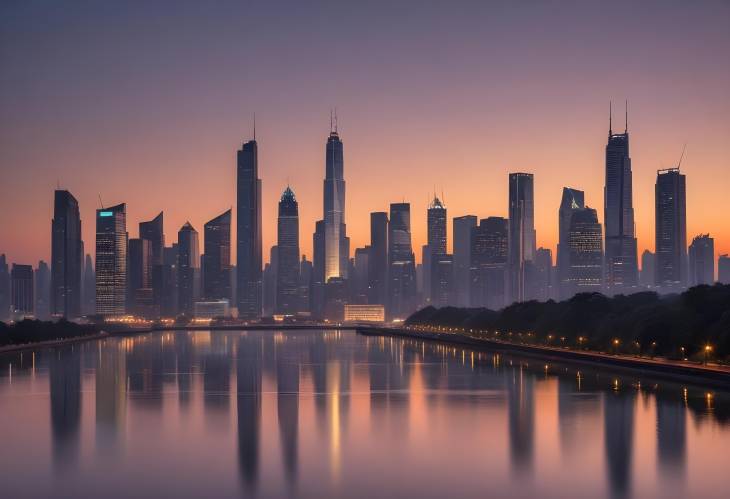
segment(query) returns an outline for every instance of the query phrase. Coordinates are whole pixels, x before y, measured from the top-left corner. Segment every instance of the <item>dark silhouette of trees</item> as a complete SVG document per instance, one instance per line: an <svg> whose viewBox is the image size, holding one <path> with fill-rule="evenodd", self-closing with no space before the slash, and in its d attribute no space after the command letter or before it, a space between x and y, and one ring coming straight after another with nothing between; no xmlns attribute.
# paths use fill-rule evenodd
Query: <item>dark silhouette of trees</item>
<svg viewBox="0 0 730 499"><path fill-rule="evenodd" d="M499 331L502 336L512 333L535 343L545 343L598 350L674 358L693 357L702 359L709 344L713 358L724 359L730 356L730 285L696 286L682 293L661 296L653 292L641 292L630 295L620 295L610 298L598 293L583 293L561 302L550 301L545 302L531 301L513 304L499 311L494 311L481 308L464 309L449 307L439 309L428 307L418 311L406 320L406 326L427 325L461 329L472 334L493 334Z"/></svg>
<svg viewBox="0 0 730 499"><path fill-rule="evenodd" d="M48 322L26 319L13 324L7 324L0 321L0 346L22 344L78 337L96 334L100 331L95 325L82 325L67 321L62 319L57 322Z"/></svg>

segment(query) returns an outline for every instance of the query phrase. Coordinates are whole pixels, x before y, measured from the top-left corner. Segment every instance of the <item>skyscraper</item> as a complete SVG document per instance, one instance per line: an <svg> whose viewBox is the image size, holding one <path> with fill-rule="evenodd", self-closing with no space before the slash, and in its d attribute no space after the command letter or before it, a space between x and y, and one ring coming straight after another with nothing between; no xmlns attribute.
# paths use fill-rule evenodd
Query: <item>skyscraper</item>
<svg viewBox="0 0 730 499"><path fill-rule="evenodd" d="M302 255L302 259L300 263L299 282L299 312L311 313L311 304L310 302L313 265L311 261L307 260L306 255Z"/></svg>
<svg viewBox="0 0 730 499"><path fill-rule="evenodd" d="M644 250L641 258L640 285L645 288L651 288L655 286L655 279L656 275L655 268L655 254L648 250Z"/></svg>
<svg viewBox="0 0 730 499"><path fill-rule="evenodd" d="M355 249L349 280L350 284L350 299L349 303L356 304L367 304L369 293L369 271L371 246L360 247Z"/></svg>
<svg viewBox="0 0 730 499"><path fill-rule="evenodd" d="M687 277L686 211L686 182L685 175L681 174L678 167L658 171L655 189L655 217L656 285L665 290L679 290L686 285Z"/></svg>
<svg viewBox="0 0 730 499"><path fill-rule="evenodd" d="M151 256L149 263L150 281L150 285L153 295L153 307L152 312L155 316L160 314L163 298L163 276L164 252L165 242L164 233L163 212L160 212L155 218L149 221L139 223L139 237L149 241L150 246Z"/></svg>
<svg viewBox="0 0 730 499"><path fill-rule="evenodd" d="M83 315L90 315L95 313L95 276L94 265L90 254L86 254L84 262L84 267L82 291L82 309L81 311Z"/></svg>
<svg viewBox="0 0 730 499"><path fill-rule="evenodd" d="M128 239L127 288L127 313L145 317L154 317L153 300L152 279L152 247L149 240L140 238Z"/></svg>
<svg viewBox="0 0 730 499"><path fill-rule="evenodd" d="M606 150L604 200L604 219L605 237L606 289L611 294L623 292L636 286L638 280L637 247L635 232L632 187L632 174L631 159L629 155L629 137L626 120L625 133L613 134L611 123L611 113L610 114L608 139Z"/></svg>
<svg viewBox="0 0 730 499"><path fill-rule="evenodd" d="M34 274L35 309L35 317L40 320L49 320L51 316L50 300L51 296L51 275L49 267L45 261L40 260Z"/></svg>
<svg viewBox="0 0 730 499"><path fill-rule="evenodd" d="M96 260L95 264L96 290L96 313L103 315L123 315L125 311L125 305L127 289L127 241L128 237L126 227L126 204L122 204L96 210Z"/></svg>
<svg viewBox="0 0 730 499"><path fill-rule="evenodd" d="M0 254L0 321L5 321L10 317L11 297L11 281L10 274L5 254Z"/></svg>
<svg viewBox="0 0 730 499"><path fill-rule="evenodd" d="M552 250L541 247L536 250L535 259L533 267L533 275L531 279L533 287L532 297L540 301L546 301L552 298Z"/></svg>
<svg viewBox="0 0 730 499"><path fill-rule="evenodd" d="M324 183L325 265L324 283L333 278L347 278L347 271L349 256L349 241L346 236L345 213L345 183L343 171L344 167L343 150L343 144L339 137L335 118L334 127L332 127L326 144L326 172Z"/></svg>
<svg viewBox="0 0 730 499"><path fill-rule="evenodd" d="M410 203L391 203L390 208L390 217L388 241L389 247L388 255L389 259L389 306L388 315L392 318L406 319L416 308L416 290L415 259L412 248L411 240Z"/></svg>
<svg viewBox="0 0 730 499"><path fill-rule="evenodd" d="M509 232L509 221L501 217L490 217L481 220L479 225L472 228L470 255L470 304L474 307L486 307L493 310L499 310L507 304L508 292Z"/></svg>
<svg viewBox="0 0 730 499"><path fill-rule="evenodd" d="M586 207L581 209L574 210L571 216L567 242L569 271L568 276L568 297L581 292L600 292L603 284L603 260L602 231L595 209Z"/></svg>
<svg viewBox="0 0 730 499"><path fill-rule="evenodd" d="M179 312L186 315L192 315L194 310L194 303L198 297L198 286L200 257L199 252L199 242L198 233L188 221L181 228L178 233L177 277L178 287L178 304Z"/></svg>
<svg viewBox="0 0 730 499"><path fill-rule="evenodd" d="M714 265L714 239L709 236L709 234L703 234L695 237L689 247L689 285L694 286L704 284L711 285L715 282Z"/></svg>
<svg viewBox="0 0 730 499"><path fill-rule="evenodd" d="M509 217L509 294L511 302L517 302L529 299L529 285L527 277L530 272L529 266L533 265L536 247L536 235L534 227L534 182L533 175L528 173L509 173L509 205L508 209Z"/></svg>
<svg viewBox="0 0 730 499"><path fill-rule="evenodd" d="M31 265L22 265L13 263L11 270L11 291L13 316L17 319L21 319L33 315L34 311L34 282L33 269Z"/></svg>
<svg viewBox="0 0 730 499"><path fill-rule="evenodd" d="M573 188L563 187L561 204L559 210L559 238L557 248L557 256L558 278L560 285L560 298L565 300L572 291L569 284L570 269L569 258L570 250L568 246L568 237L570 229L571 218L574 211L585 208L584 199L584 192Z"/></svg>
<svg viewBox="0 0 730 499"><path fill-rule="evenodd" d="M447 253L447 210L439 198L435 196L427 208L427 247L424 251L424 290L427 302L433 302L438 306L443 306L447 303L441 303L441 299L436 301L436 297L445 298L448 293L438 287L447 283L443 279L436 279L436 274L439 269L443 270L445 260L441 258ZM449 287L453 279L449 279Z"/></svg>
<svg viewBox="0 0 730 499"><path fill-rule="evenodd" d="M232 300L231 285L231 211L230 209L204 224L203 285L203 295L206 300Z"/></svg>
<svg viewBox="0 0 730 499"><path fill-rule="evenodd" d="M258 168L257 145L254 132L254 140L244 143L237 155L237 303L239 317L246 319L257 319L261 317L262 307L262 244L261 225L262 221L261 208L261 181L258 177Z"/></svg>
<svg viewBox="0 0 730 499"><path fill-rule="evenodd" d="M730 255L724 254L719 256L718 261L718 282L725 284L730 284Z"/></svg>
<svg viewBox="0 0 730 499"><path fill-rule="evenodd" d="M299 310L299 267L300 263L298 203L293 192L288 185L283 192L278 205L277 241L278 257L276 276L276 294L275 311L280 314L291 315L296 314Z"/></svg>
<svg viewBox="0 0 730 499"><path fill-rule="evenodd" d="M81 239L81 223L78 202L68 190L56 190L54 194L54 217L52 221L51 276L51 314L71 318L78 317L81 313L81 274L83 253Z"/></svg>
<svg viewBox="0 0 730 499"><path fill-rule="evenodd" d="M472 215L453 218L453 250L454 272L454 297L455 305L461 307L468 307L470 304L470 258L472 229L477 225L477 217Z"/></svg>
<svg viewBox="0 0 730 499"><path fill-rule="evenodd" d="M313 264L312 281L310 291L310 311L315 318L323 318L324 306L325 261L325 224L324 220L320 220L315 223L315 231L313 234Z"/></svg>
<svg viewBox="0 0 730 499"><path fill-rule="evenodd" d="M432 256L431 284L432 284L431 302L436 307L444 307L453 304L453 284L454 274L453 255L447 254L438 254Z"/></svg>
<svg viewBox="0 0 730 499"><path fill-rule="evenodd" d="M388 300L388 285L387 281L388 271L388 214L385 212L372 212L370 216L370 249L368 261L369 285L369 304L380 304L385 306Z"/></svg>

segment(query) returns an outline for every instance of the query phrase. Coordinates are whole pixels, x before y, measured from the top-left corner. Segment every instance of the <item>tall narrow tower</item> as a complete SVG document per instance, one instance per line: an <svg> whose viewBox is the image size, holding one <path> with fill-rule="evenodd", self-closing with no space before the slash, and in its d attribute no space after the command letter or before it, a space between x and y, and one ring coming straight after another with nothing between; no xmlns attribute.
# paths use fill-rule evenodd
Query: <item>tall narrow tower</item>
<svg viewBox="0 0 730 499"><path fill-rule="evenodd" d="M536 246L536 235L534 227L534 178L532 173L509 173L509 250L510 302L519 302L529 299L529 272L535 258Z"/></svg>
<svg viewBox="0 0 730 499"><path fill-rule="evenodd" d="M338 135L336 117L331 122L331 130L326 145L326 173L324 181L324 214L325 236L325 258L324 279L325 283L333 278L346 278L349 258L349 241L346 235L345 214L345 182L343 172L344 167L343 152L343 144Z"/></svg>
<svg viewBox="0 0 730 499"><path fill-rule="evenodd" d="M257 319L261 317L262 309L262 240L261 225L262 221L261 202L261 181L258 177L258 168L257 145L254 132L254 139L243 144L242 149L237 152L237 303L239 317L246 319Z"/></svg>
<svg viewBox="0 0 730 499"><path fill-rule="evenodd" d="M631 159L629 155L629 137L627 123L624 133L614 134L612 130L612 119L610 110L608 139L606 150L604 200L605 260L606 288L610 295L636 287L638 281L637 244L635 236L632 184L632 176Z"/></svg>
<svg viewBox="0 0 730 499"><path fill-rule="evenodd" d="M56 190L54 197L54 217L52 223L51 291L51 314L71 318L78 317L81 313L81 275L83 252L83 247L81 239L81 223L78 202L68 190Z"/></svg>

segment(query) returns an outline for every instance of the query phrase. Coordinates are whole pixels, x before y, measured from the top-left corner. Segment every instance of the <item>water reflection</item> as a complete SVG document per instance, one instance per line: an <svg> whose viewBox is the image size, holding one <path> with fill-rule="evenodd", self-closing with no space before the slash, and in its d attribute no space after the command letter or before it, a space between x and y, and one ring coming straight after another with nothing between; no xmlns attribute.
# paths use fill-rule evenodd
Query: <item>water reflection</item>
<svg viewBox="0 0 730 499"><path fill-rule="evenodd" d="M0 403L5 409L0 441L28 443L0 453L0 477L12 492L28 486L30 496L48 472L58 471L77 497L94 497L88 481L116 480L121 496L135 495L135 476L144 475L151 495L173 490L178 497L195 497L201 486L210 496L277 495L370 497L375 495L480 496L501 489L505 496L539 495L545 497L630 497L682 495L720 496L725 475L720 457L730 443L730 396L724 391L647 379L599 369L540 362L511 355L473 351L440 344L390 338L359 336L352 332L179 332L90 342L36 353L0 355ZM44 440L42 428L23 416L31 411L43 382L48 388L50 438ZM24 462L24 453L36 463L31 480L20 481L13 470ZM53 468L45 471L34 453L47 449ZM83 452L84 426L89 424L93 452ZM97 458L111 459L97 466Z"/></svg>

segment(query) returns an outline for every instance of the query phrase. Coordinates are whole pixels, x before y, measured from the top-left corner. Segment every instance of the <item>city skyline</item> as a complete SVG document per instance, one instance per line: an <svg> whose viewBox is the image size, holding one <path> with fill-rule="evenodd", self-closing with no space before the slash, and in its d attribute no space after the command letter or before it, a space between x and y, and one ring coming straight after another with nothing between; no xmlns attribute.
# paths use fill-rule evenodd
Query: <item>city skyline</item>
<svg viewBox="0 0 730 499"><path fill-rule="evenodd" d="M107 23L109 13L92 10L71 26L50 26L31 54L24 29L34 7L8 10L18 38L9 38L3 56L10 75L4 84L0 155L6 204L20 208L0 212L0 234L9 262L50 261L48 221L52 215L52 192L59 183L79 200L85 249L93 254L93 219L100 195L105 204L127 203L129 227L164 210L166 234L170 237L187 219L197 228L235 203L235 148L252 136L252 112L258 115L259 176L262 180L263 260L276 239L276 201L288 177L300 203L301 234L311 234L322 210L322 140L327 131L329 108L339 107L339 132L347 147L347 228L352 253L369 241L369 212L387 210L391 201L411 202L413 247L420 249L426 240L425 209L435 184L452 216L507 216L504 186L508 172L523 171L535 174L535 223L538 245L557 251L557 211L563 186L582 190L603 223L603 169L608 101L613 100L617 114L628 99L638 254L653 248L655 170L676 165L684 143L688 144L682 170L687 174L687 237L709 232L715 240L715 254L730 253L730 227L712 202L730 189L728 135L730 73L717 62L730 44L723 22L728 6L709 3L704 10L675 5L658 8L624 5L631 18L620 38L595 6L525 13L511 7L493 13L487 24L509 21L542 28L518 44L504 45L511 39L503 28L479 29L462 14L425 6L412 24L400 28L427 45L417 48L399 39L390 24L375 24L383 40L376 42L360 30L339 41L334 56L316 61L330 35L294 33L307 42L279 62L265 62L282 47L276 44L245 55L261 67L261 78L235 81L240 71L207 56L219 49L230 61L250 35L230 30L225 44L201 46L188 63L211 70L205 80L182 64L187 46L162 45L155 54L170 63L153 69L145 55L121 60L127 67L147 70L127 72L125 87L107 77L113 58L76 38L84 27ZM122 15L119 34L111 34L108 49L115 53L129 43L129 31L150 34L150 27L133 25ZM193 11L181 9L169 18L170 40L178 40ZM70 64L60 68L52 59L54 46L66 48ZM342 20L336 31L359 26L354 15L335 9ZM204 86L182 83L170 93L171 76L180 74ZM573 44L586 26L594 32L580 48ZM360 53L358 77L344 54ZM86 96L105 103L99 109L78 105ZM300 249L312 259L312 241L303 235ZM463 46L461 59L448 61L449 50ZM290 20L267 17L277 27L290 27ZM672 33L692 28L695 36L677 38ZM641 47L638 57L624 58L630 47ZM392 48L382 63L374 56L384 54L382 43ZM328 19L317 20L306 14L313 28ZM43 79L55 71L67 79ZM392 18L399 19L407 14L397 8ZM365 6L354 14L372 16ZM78 66L85 61L97 74ZM270 36L256 28L264 43ZM558 68L545 73L545 63ZM482 14L477 6L466 13ZM454 241L448 221L448 241ZM296 79L283 78L285 69Z"/></svg>

